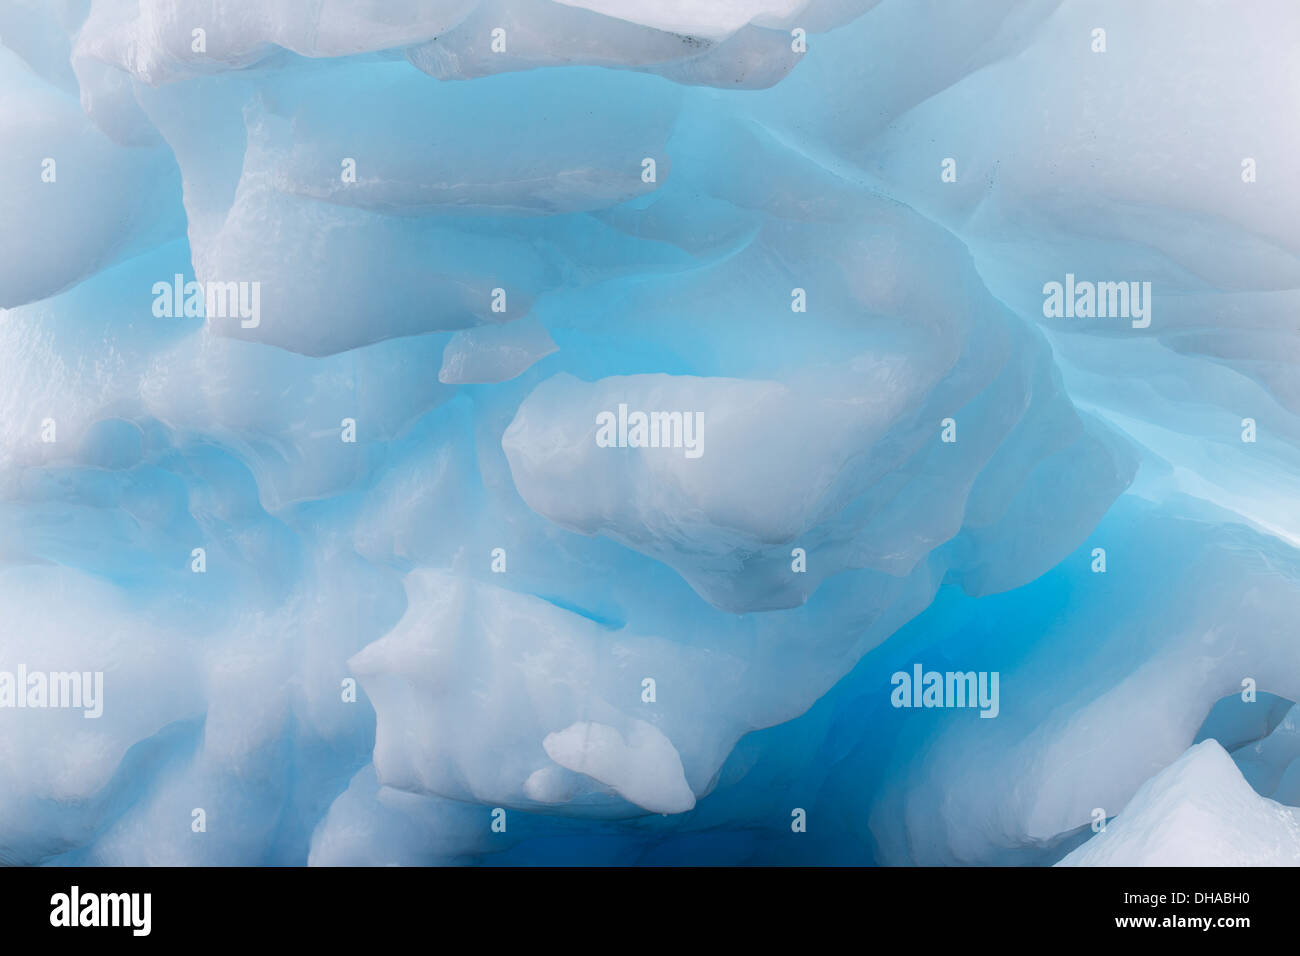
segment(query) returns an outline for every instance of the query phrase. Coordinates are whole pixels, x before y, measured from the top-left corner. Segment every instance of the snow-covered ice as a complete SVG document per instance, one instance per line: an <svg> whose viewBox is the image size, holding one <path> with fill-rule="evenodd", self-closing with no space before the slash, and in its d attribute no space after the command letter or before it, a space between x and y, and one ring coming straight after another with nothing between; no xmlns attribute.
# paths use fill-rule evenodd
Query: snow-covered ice
<svg viewBox="0 0 1300 956"><path fill-rule="evenodd" d="M1220 745L1211 739L1196 745L1140 788L1118 817L1090 841L1064 857L1060 866L1300 866L1300 811L1261 796L1252 789Z"/></svg>

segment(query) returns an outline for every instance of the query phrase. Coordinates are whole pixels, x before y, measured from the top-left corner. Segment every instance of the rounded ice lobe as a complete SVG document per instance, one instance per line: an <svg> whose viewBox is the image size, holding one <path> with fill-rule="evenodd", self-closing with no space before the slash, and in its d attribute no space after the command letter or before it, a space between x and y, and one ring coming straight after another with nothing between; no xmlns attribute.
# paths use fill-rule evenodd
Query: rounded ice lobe
<svg viewBox="0 0 1300 956"><path fill-rule="evenodd" d="M561 766L610 786L621 796L648 811L663 813L682 813L695 807L695 798L684 777L680 757L670 741L653 725L640 720L633 720L625 736L614 727L594 722L577 722L564 729L547 735L541 742L548 756Z"/></svg>
<svg viewBox="0 0 1300 956"><path fill-rule="evenodd" d="M905 576L932 551L955 539L951 562L973 593L1004 589L1071 548L1083 526L1046 528L1063 480L1073 484L1085 514L1098 514L1132 474L1124 448L1096 437L1065 405L1049 404L1041 417L1054 421L1062 436L1056 447L1028 444L1027 429L1011 428L1002 436L973 434L965 447L943 442L943 428L915 421L915 401L899 383L924 381L903 360L872 359L794 386L778 382L654 375L614 377L586 384L562 373L544 381L525 400L501 440L517 490L532 509L572 532L602 534L676 568L701 595L721 609L738 612L798 606L819 580L858 567ZM899 475L913 470L926 477L915 495L898 487ZM799 549L816 554L819 567L791 575ZM993 568L982 555L994 546L1018 560ZM1015 470L1020 487L997 486L1000 469ZM990 401L1017 400L993 391Z"/></svg>
<svg viewBox="0 0 1300 956"><path fill-rule="evenodd" d="M619 639L618 659L611 660L607 651L610 636L598 623L539 599L432 571L415 571L406 578L408 610L392 631L351 658L348 668L358 676L377 713L374 765L382 784L411 792L518 807L561 804L576 815L619 816L636 807L660 813L682 812L695 804L682 759L667 733L681 734L690 743L686 758L697 787L704 789L730 745L719 745L719 738L740 736L730 725L707 727L703 708L694 704L657 727L636 716L639 697L616 692L640 667L694 682L717 667L692 654L693 675L686 661L673 661L672 644L629 634Z"/></svg>
<svg viewBox="0 0 1300 956"><path fill-rule="evenodd" d="M6 144L0 155L0 220L0 308L12 308L51 296L111 265L184 233L179 177L174 158L164 149L126 149L113 142L84 115L75 98L28 80L12 56L0 50L0 140ZM104 189L105 181L115 183L114 189Z"/></svg>

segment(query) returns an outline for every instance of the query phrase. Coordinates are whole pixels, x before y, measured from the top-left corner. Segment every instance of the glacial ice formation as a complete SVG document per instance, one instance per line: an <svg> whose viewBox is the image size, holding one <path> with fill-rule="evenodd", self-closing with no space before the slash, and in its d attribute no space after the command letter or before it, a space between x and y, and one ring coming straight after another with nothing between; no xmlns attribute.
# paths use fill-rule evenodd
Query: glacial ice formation
<svg viewBox="0 0 1300 956"><path fill-rule="evenodd" d="M1252 790L1221 746L1212 739L1196 745L1140 788L1120 816L1095 838L1060 861L1062 866L1225 866L1300 866L1300 817L1297 810L1260 796Z"/></svg>
<svg viewBox="0 0 1300 956"><path fill-rule="evenodd" d="M781 863L996 864L1300 863L1300 653L1293 610L1300 605L1299 191L1297 184L1300 10L1281 0L1240 5L1108 0L716 0L0 0L0 685L0 863L152 864ZM16 705L4 685L22 672L103 674L102 711ZM895 675L998 674L996 711L900 695ZM1048 314L1045 285L1068 280L1125 292L1125 314Z"/></svg>

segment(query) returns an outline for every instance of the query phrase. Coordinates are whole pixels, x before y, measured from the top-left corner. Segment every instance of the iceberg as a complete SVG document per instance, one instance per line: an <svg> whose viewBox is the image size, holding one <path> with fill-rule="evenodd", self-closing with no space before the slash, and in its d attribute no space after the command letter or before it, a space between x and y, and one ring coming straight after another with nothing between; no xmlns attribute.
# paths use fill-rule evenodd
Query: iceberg
<svg viewBox="0 0 1300 956"><path fill-rule="evenodd" d="M869 0L319 0L12 0L0 12L0 597L0 863L92 865L853 864L892 865L1289 865L1300 862L1300 651L1292 634L1300 591L1299 190L1293 171L1300 12L1281 0L1230 6L1006 0L960 5Z"/></svg>

